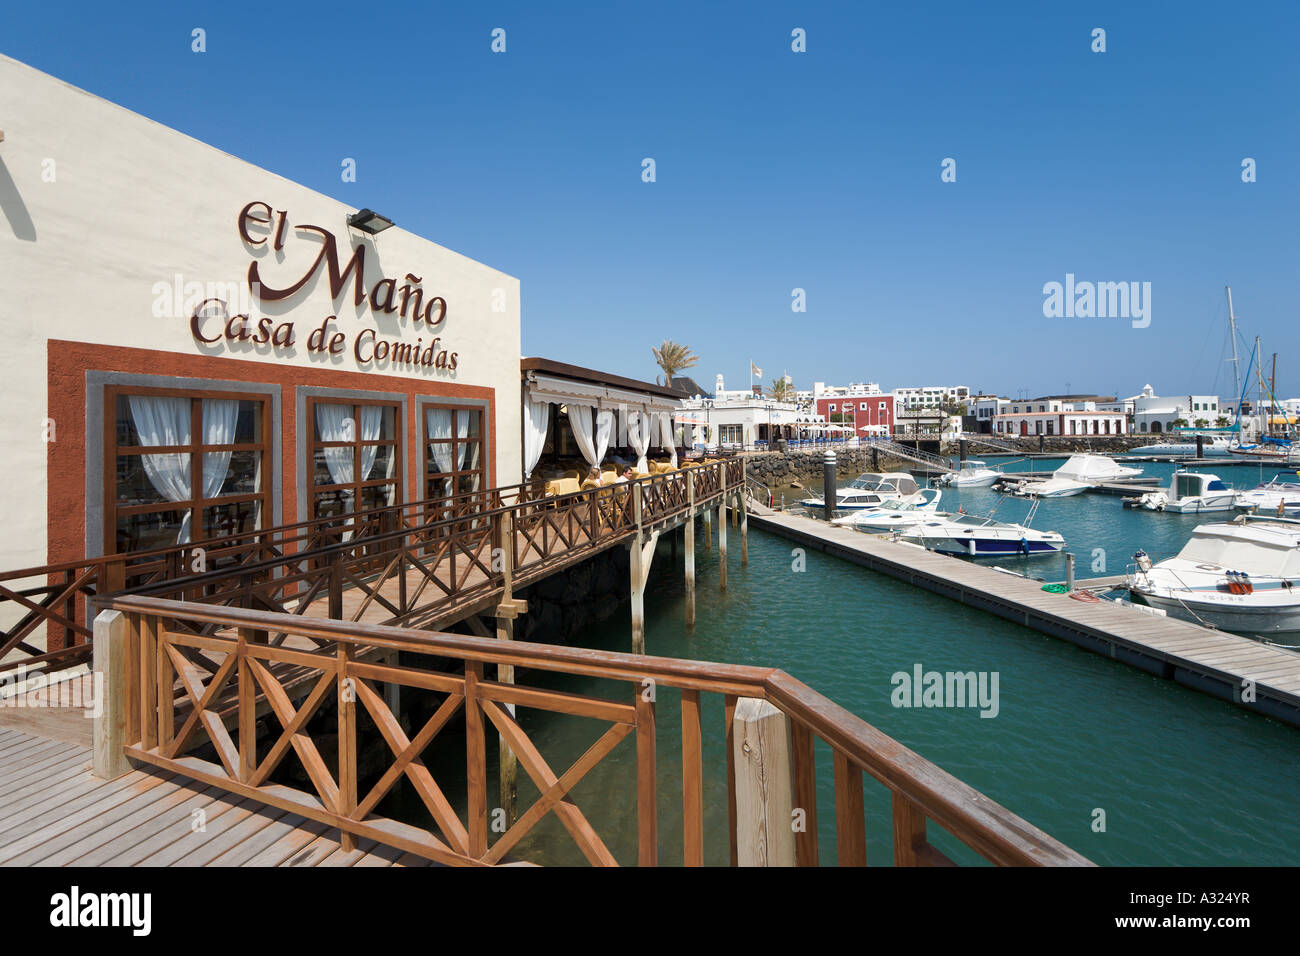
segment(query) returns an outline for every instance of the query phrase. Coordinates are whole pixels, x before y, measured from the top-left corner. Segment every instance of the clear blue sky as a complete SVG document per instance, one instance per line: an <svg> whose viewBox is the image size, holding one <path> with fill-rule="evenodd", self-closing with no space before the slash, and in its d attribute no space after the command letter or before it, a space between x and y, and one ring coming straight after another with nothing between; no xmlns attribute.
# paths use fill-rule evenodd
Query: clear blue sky
<svg viewBox="0 0 1300 956"><path fill-rule="evenodd" d="M1132 395L1149 381L1161 394L1233 390L1226 365L1224 283L1231 283L1243 333L1279 354L1279 393L1300 395L1300 311L1296 308L1300 58L1294 55L1300 4L1287 2L708 4L368 3L72 4L49 0L6 7L0 51L355 207L372 206L414 232L522 279L524 352L647 379L657 372L648 349L667 337L689 344L701 357L693 377L744 385L751 357L768 379L787 370L798 383L963 384L1004 394L1086 391ZM1125 319L1044 319L1042 286L1069 273L1082 280L1151 282L1151 325L1137 330ZM357 159L358 182L340 182L342 158ZM207 53L190 52L192 28L207 30ZM507 30L507 53L490 52L492 28ZM792 28L807 30L807 53L790 51ZM1256 159L1258 182L1241 182L1242 158ZM957 160L957 182L939 181L944 157ZM642 158L656 159L657 183L641 182ZM806 289L807 313L790 311L793 288ZM1106 53L1091 52L1093 27L1106 29Z"/></svg>

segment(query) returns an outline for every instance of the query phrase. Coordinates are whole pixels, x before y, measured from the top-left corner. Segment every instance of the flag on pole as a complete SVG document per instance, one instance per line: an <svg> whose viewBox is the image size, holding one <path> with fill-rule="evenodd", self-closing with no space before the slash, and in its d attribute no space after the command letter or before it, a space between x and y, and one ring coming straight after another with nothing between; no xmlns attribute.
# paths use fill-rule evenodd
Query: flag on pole
<svg viewBox="0 0 1300 956"><path fill-rule="evenodd" d="M754 364L751 359L751 374L760 378L762 377L762 370Z"/></svg>

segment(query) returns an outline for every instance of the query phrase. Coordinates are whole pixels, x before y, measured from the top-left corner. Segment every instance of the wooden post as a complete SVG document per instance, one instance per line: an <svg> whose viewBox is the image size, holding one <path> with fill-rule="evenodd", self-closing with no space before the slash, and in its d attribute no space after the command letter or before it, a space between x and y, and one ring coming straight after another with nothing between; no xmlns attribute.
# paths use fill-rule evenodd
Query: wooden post
<svg viewBox="0 0 1300 956"><path fill-rule="evenodd" d="M337 649L338 712L337 717L338 747L338 814L349 817L356 810L358 785L357 774L356 693L347 667L353 656L353 646L340 640ZM357 839L355 835L345 830L340 833L340 848L346 852L357 849Z"/></svg>
<svg viewBox="0 0 1300 956"><path fill-rule="evenodd" d="M795 866L796 846L793 825L793 783L792 740L790 722L787 716L769 702L755 698L738 698L733 719L733 746L731 758L735 771L737 817L736 821L737 863L741 866Z"/></svg>
<svg viewBox="0 0 1300 956"><path fill-rule="evenodd" d="M630 542L630 566L629 570L631 603L632 653L645 654L644 631L644 604L642 555L644 540L639 532Z"/></svg>
<svg viewBox="0 0 1300 956"><path fill-rule="evenodd" d="M725 496L718 506L718 530L720 589L725 591L727 586L727 530Z"/></svg>
<svg viewBox="0 0 1300 956"><path fill-rule="evenodd" d="M712 549L712 510L706 507L703 511L704 533L703 550L708 551Z"/></svg>
<svg viewBox="0 0 1300 956"><path fill-rule="evenodd" d="M93 775L105 779L113 779L130 771L131 766L125 755L127 711L133 704L127 697L127 654L128 646L127 619L121 611L103 610L96 616L93 627L93 676L97 707L93 730Z"/></svg>
<svg viewBox="0 0 1300 956"><path fill-rule="evenodd" d="M512 641L514 637L514 616L517 612L513 596L513 532L510 512L505 512L500 517L502 556L502 567L504 586L503 599L498 608L496 634L497 640ZM499 797L507 829L517 821L517 780L518 762L504 735L499 734ZM497 667L498 682L505 684L514 684L514 665L501 663ZM515 715L514 706L507 703L506 708L513 719Z"/></svg>
<svg viewBox="0 0 1300 956"><path fill-rule="evenodd" d="M630 543L630 557L629 568L631 605L632 653L645 654L644 593L645 571L643 567L644 539L642 531L642 486L638 483L633 486L633 517L637 530Z"/></svg>
<svg viewBox="0 0 1300 956"><path fill-rule="evenodd" d="M477 859L482 857L487 851L486 760L484 729L484 717L479 700L478 684L482 681L483 665L477 661L466 661L465 666L465 698L464 702L466 730L467 778L467 826L469 855Z"/></svg>
<svg viewBox="0 0 1300 956"><path fill-rule="evenodd" d="M747 525L747 508L743 492L737 495L737 510L739 514L740 527L741 567L747 566L748 562Z"/></svg>
<svg viewBox="0 0 1300 956"><path fill-rule="evenodd" d="M688 509L684 530L685 558L685 601L686 627L693 630L695 622L695 499L693 470L688 470L687 475Z"/></svg>

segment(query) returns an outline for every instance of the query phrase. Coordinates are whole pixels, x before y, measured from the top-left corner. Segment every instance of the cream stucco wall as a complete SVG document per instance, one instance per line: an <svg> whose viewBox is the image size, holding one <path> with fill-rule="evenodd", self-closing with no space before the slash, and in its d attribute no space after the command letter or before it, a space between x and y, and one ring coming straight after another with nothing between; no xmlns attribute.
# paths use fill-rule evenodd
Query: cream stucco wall
<svg viewBox="0 0 1300 956"><path fill-rule="evenodd" d="M378 371L385 374L495 388L495 440L498 484L520 480L520 309L518 280L396 227L370 238L345 226L352 208L0 55L0 374L5 494L0 497L0 568L45 559L46 493L47 340L60 339L345 371ZM341 264L346 264L355 244L366 242L366 292L384 276L403 283L408 272L421 277L425 299L441 295L447 302L446 320L434 330L444 348L457 353L456 371L359 365L351 348L361 329L376 328L380 338L429 342L430 331L422 325L352 305L351 284L333 301L323 267L302 290L282 302L251 303L252 314L295 323L296 346L289 350L245 343L203 346L191 334L188 309L159 316L160 289L187 283L245 285L250 261L257 260L266 285L288 287L306 272L322 248L319 237L295 230L301 224L316 224L336 236ZM256 200L289 214L282 254L272 250L270 238L255 250L242 241L236 224L241 208ZM340 356L312 355L305 348L307 336L327 316L338 314L334 328L347 334L347 350ZM354 185L359 207L367 204L364 188ZM208 319L206 332L221 331L222 323ZM401 222L402 209L380 209Z"/></svg>

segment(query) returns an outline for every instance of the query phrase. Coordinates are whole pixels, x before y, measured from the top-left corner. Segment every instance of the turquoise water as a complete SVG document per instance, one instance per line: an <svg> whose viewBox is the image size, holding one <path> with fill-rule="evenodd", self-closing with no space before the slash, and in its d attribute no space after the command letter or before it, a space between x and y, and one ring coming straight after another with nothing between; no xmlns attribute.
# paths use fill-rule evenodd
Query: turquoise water
<svg viewBox="0 0 1300 956"><path fill-rule="evenodd" d="M1101 865L1300 865L1300 826L1294 804L1300 785L1300 731L842 561L809 551L804 571L795 571L790 542L755 531L750 534L750 566L741 569L733 530L728 591L718 590L717 550L697 552L697 627L685 631L680 547L675 566L668 541L660 541L647 594L647 649L654 655L780 667ZM1162 555L1176 550L1196 519L1125 511L1116 497L1084 496L1043 504L1036 525L1061 531L1081 561L1093 546L1107 549L1107 573L1116 573L1138 545ZM573 791L574 800L621 862L636 859L635 750L630 736ZM981 718L975 709L893 707L891 676L919 663L927 670L998 672L1000 697L997 717ZM661 863L681 863L680 695L661 688L657 700ZM722 700L704 695L706 862L727 862ZM520 721L558 776L605 730L600 722L520 710ZM581 863L583 858L552 814L518 848L519 855L542 863ZM868 862L888 863L892 856L888 793L867 777ZM821 863L835 862L830 751L818 746ZM627 605L616 617L579 635L573 643L608 650L629 650ZM630 700L628 685L533 673L519 681ZM962 863L981 862L954 838L931 825L931 841ZM1059 556L1023 562L1052 578L1062 571ZM1258 480L1248 468L1224 468L1223 478L1254 486ZM964 495L969 511L997 498L987 490ZM520 811L538 795L521 772ZM1098 809L1105 812L1105 832L1092 829ZM455 775L455 760L448 753L445 772ZM1170 465L1146 466L1165 477Z"/></svg>
<svg viewBox="0 0 1300 956"><path fill-rule="evenodd" d="M1032 523L1036 529L1059 532L1065 538L1066 550L1075 555L1076 578L1123 574L1137 549L1143 549L1156 561L1175 555L1190 537L1197 524L1231 520L1237 512L1220 512L1202 515L1184 515L1123 508L1122 497L1087 493L1075 497L1041 500ZM1023 522L1032 505L1031 500L1001 495L989 488L943 489L939 510L954 511L961 507L974 514L986 514L996 507L995 518L1010 522ZM978 561L1053 581L1065 580L1064 553L1030 557L982 558ZM1273 477L1278 468L1225 464L1190 469L1217 474L1224 482L1237 489L1249 489ZM1013 472L1050 472L1064 463L1065 458L1031 460L1013 457L980 456L991 467ZM1136 462L1130 466L1143 468L1143 475L1160 478L1160 488L1167 488L1176 464ZM789 505L808 495L807 491L781 488ZM821 482L809 485L820 496Z"/></svg>

